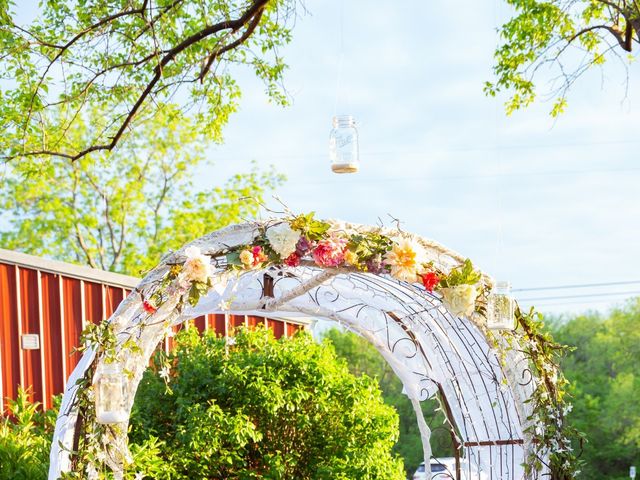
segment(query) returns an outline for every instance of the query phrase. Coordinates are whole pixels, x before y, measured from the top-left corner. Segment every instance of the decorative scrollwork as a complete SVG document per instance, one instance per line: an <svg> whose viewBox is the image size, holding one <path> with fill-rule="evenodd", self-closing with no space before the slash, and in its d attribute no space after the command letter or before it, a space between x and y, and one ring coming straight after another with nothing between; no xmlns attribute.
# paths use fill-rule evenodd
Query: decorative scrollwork
<svg viewBox="0 0 640 480"><path fill-rule="evenodd" d="M119 355L126 341L133 338L140 349L121 360L132 374L128 389L132 399L154 347L163 339L168 327L197 313L276 311L322 318L335 321L365 338L375 346L401 380L407 395L415 402L435 397L444 413L445 422L442 427L422 425L423 439L427 442L431 431L446 428L451 435L457 475L464 470L467 480L492 478L522 480L526 447L524 438L523 399L515 394L525 378L532 383L533 373L516 365L518 379L515 383L505 373L495 348L480 325L468 319L452 316L444 305L440 294L427 291L422 286L380 274L339 267L323 267L303 261L293 266L269 265L228 273L229 261L225 252L250 243L262 227L256 223L220 230L193 243L212 260L212 287L195 305L179 307L171 291L159 288L175 262L184 261L185 249L170 255L142 281L136 294L129 297L120 305L110 321L118 338ZM71 468L69 453L78 415L75 401L77 390L71 389L66 392L56 430L53 451L52 478ZM428 240L401 234L420 243L425 249L430 260L443 270L461 262L461 257ZM104 448L126 452L126 427ZM151 315L144 309L143 300L154 295L161 295L157 310ZM84 360L73 378L81 378L93 362L94 349ZM368 227L346 225L347 230L366 232ZM491 279L482 275L482 281L488 285Z"/></svg>

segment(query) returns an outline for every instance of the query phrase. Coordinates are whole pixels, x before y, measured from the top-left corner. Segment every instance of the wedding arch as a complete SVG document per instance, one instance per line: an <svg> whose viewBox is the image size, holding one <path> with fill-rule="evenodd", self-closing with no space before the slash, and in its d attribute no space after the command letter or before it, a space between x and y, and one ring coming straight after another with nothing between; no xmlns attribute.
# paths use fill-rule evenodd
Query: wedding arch
<svg viewBox="0 0 640 480"><path fill-rule="evenodd" d="M317 220L309 213L227 227L200 238L180 250L167 254L105 322L88 332L83 357L68 381L52 441L49 480L71 471L80 472L87 478L98 478L98 471L108 468L120 479L130 459L127 445L128 418L138 385L154 351L173 326L206 313L239 313L259 315L310 316L335 321L371 342L402 381L404 391L413 403L422 439L427 471L431 454L429 428L421 414L420 401L437 397L446 416L456 449L456 478L479 479L571 478L577 466L564 416L568 410L563 393L564 380L557 367L558 346L542 332L535 312L522 313L510 298L496 294L492 278L474 269L470 261L437 243L399 230ZM513 315L514 329L505 328L504 316ZM503 331L488 328L501 319ZM114 394L123 398L103 398Z"/></svg>

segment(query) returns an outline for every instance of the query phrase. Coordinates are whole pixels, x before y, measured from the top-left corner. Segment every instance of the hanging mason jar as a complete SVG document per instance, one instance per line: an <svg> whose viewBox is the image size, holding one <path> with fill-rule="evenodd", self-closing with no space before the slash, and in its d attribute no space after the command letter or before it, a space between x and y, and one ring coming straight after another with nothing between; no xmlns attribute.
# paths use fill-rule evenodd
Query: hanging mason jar
<svg viewBox="0 0 640 480"><path fill-rule="evenodd" d="M353 117L350 115L333 116L333 128L330 134L330 151L331 167L334 173L353 173L359 171L359 157L358 134Z"/></svg>
<svg viewBox="0 0 640 480"><path fill-rule="evenodd" d="M101 364L98 368L94 385L96 416L96 422L103 424L110 424L126 422L128 417L126 406L126 401L125 388L126 382L121 363L111 363Z"/></svg>
<svg viewBox="0 0 640 480"><path fill-rule="evenodd" d="M487 308L487 325L489 329L515 329L515 302L511 294L511 286L509 282L496 282L489 297Z"/></svg>

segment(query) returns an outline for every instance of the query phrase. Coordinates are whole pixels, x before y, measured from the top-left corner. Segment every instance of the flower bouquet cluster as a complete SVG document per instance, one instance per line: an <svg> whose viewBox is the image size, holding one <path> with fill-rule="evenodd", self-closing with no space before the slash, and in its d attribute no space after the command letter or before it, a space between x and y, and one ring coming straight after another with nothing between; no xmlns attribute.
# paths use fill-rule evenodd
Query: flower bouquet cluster
<svg viewBox="0 0 640 480"><path fill-rule="evenodd" d="M188 303L192 306L196 306L201 296L206 294L212 286L212 268L210 258L202 253L198 247L191 246L185 249L185 261L171 266L168 273L163 279L155 293L148 299L143 300L143 309L150 314L154 314L167 297L172 297L177 294L180 298L179 304Z"/></svg>
<svg viewBox="0 0 640 480"><path fill-rule="evenodd" d="M326 268L339 267L377 274L388 274L401 281L422 284L428 292L439 291L447 307L453 314L469 316L476 310L476 303L482 291L480 274L468 259L459 267L447 273L437 268L428 260L424 247L414 240L403 238L395 240L377 231L362 233L345 231L327 222L315 220L313 212L292 217L274 225L263 226L252 244L240 246L227 252L226 259L230 268L245 270L257 269L272 265L296 267L304 263Z"/></svg>
<svg viewBox="0 0 640 480"><path fill-rule="evenodd" d="M342 268L377 274L387 274L400 281L421 284L429 293L437 291L450 312L458 316L469 316L483 308L477 304L483 290L480 273L474 269L470 260L465 260L463 264L449 272L444 272L427 259L425 248L414 240L406 238L394 239L378 231L361 232L350 232L324 221L315 219L313 212L286 218L281 222L262 225L252 243L231 248L224 252L227 268L241 271L261 269L270 266L297 267L303 264L319 266L325 268ZM179 295L181 304L188 303L195 307L201 295L206 294L212 284L211 260L196 247L192 246L185 250L185 262L172 265L157 291L143 303L143 308L152 315L167 296Z"/></svg>

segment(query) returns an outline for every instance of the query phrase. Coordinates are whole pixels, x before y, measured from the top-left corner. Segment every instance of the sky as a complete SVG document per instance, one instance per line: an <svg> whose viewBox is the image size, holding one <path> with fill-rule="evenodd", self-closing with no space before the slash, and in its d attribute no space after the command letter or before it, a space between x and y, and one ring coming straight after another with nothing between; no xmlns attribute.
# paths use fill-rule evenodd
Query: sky
<svg viewBox="0 0 640 480"><path fill-rule="evenodd" d="M264 167L272 165L289 180L275 193L293 212L315 211L320 218L337 218L356 223L373 224L399 219L404 230L430 238L472 259L477 266L497 279L511 281L522 306L537 305L542 311L554 313L605 310L640 292L640 202L638 153L640 145L640 66L630 65L627 86L625 69L614 62L583 76L570 92L568 112L555 120L548 115L551 103L538 103L507 118L503 110L504 98L487 98L482 90L485 81L492 79L493 53L498 42L497 27L507 20L511 13L503 0L417 1L325 0L305 3L306 12L300 6L291 44L280 52L290 67L284 79L292 104L284 109L269 103L262 84L248 71L237 72L243 92L240 108L225 129L225 144L210 147L207 154L214 164L195 172L198 188L219 185L232 174L250 170L252 160ZM333 115L353 114L359 127L361 170L358 174L338 175L331 172L327 145ZM588 288L517 291L522 289L620 282L624 284ZM27 17L35 12L33 5L18 12ZM539 78L544 93L545 78Z"/></svg>
<svg viewBox="0 0 640 480"><path fill-rule="evenodd" d="M630 66L628 91L622 66L614 63L585 75L570 92L568 111L556 121L548 115L551 103L540 103L507 118L503 110L504 98L486 98L481 87L492 75L493 52L499 40L496 29L511 13L502 1L417 1L375 2L360 0L326 0L304 3L308 11L296 21L291 45L281 52L290 68L284 78L293 105L284 108L269 104L262 85L247 72L239 76L244 92L239 113L232 117L223 144L208 151L215 164L198 173L199 186L209 186L234 173L249 169L252 159L263 165L272 165L289 179L276 193L293 212L315 211L320 218L336 218L363 224L391 223L390 215L401 220L403 229L435 240L472 259L477 266L497 279L510 281L515 289L639 281L640 194L638 153L640 145L640 66ZM537 304L542 311L554 313L605 310L640 291L640 283L597 287L516 292L522 306ZM358 124L362 167L358 174L338 175L331 172L328 154L328 138L334 114L352 114Z"/></svg>

